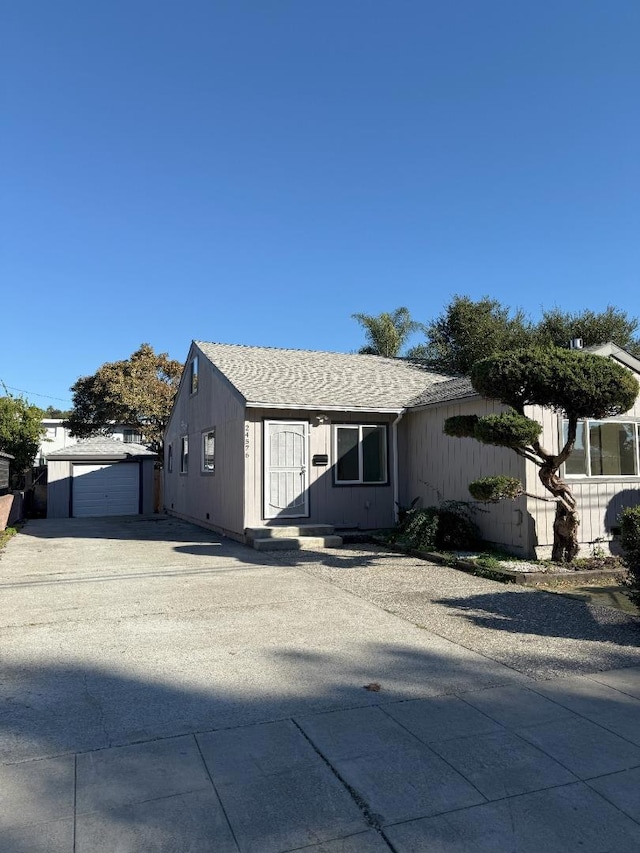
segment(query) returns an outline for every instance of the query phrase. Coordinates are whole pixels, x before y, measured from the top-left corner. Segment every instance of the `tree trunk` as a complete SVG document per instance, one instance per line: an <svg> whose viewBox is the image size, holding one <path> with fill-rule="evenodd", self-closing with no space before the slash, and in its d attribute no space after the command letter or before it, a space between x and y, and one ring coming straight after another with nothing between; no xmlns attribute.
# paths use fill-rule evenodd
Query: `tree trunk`
<svg viewBox="0 0 640 853"><path fill-rule="evenodd" d="M559 501L556 506L556 513L553 526L554 532L554 540L552 552L552 560L559 563L565 562L570 563L577 555L579 550L578 539L579 516L575 510L569 510Z"/></svg>
<svg viewBox="0 0 640 853"><path fill-rule="evenodd" d="M556 562L572 562L579 552L578 537L578 530L580 522L579 515L576 509L576 502L569 486L557 475L556 459L551 458L539 470L540 479L545 488L556 498L556 513L553 526L554 532L554 540L552 552L552 560Z"/></svg>

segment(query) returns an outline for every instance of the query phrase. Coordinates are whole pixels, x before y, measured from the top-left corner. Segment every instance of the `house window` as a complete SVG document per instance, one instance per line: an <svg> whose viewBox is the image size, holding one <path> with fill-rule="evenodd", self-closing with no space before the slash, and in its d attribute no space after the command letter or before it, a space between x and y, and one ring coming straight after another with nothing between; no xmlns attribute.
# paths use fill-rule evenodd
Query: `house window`
<svg viewBox="0 0 640 853"><path fill-rule="evenodd" d="M142 443L142 437L141 433L135 430L131 429L123 429L123 443Z"/></svg>
<svg viewBox="0 0 640 853"><path fill-rule="evenodd" d="M173 473L173 445L169 443L167 451L167 469L168 473Z"/></svg>
<svg viewBox="0 0 640 853"><path fill-rule="evenodd" d="M209 473L213 472L215 468L215 429L212 429L202 433L202 472Z"/></svg>
<svg viewBox="0 0 640 853"><path fill-rule="evenodd" d="M334 434L335 481L338 484L379 484L387 482L387 431L384 425L349 425L335 425Z"/></svg>
<svg viewBox="0 0 640 853"><path fill-rule="evenodd" d="M188 436L183 436L181 439L181 450L180 469L180 473L184 474L188 473L188 466L189 446L188 448L189 441Z"/></svg>
<svg viewBox="0 0 640 853"><path fill-rule="evenodd" d="M196 356L190 361L190 394L196 394L198 387L198 370L199 372L198 357Z"/></svg>
<svg viewBox="0 0 640 853"><path fill-rule="evenodd" d="M565 464L565 476L607 477L638 476L640 469L640 423L631 421L594 421L582 421L578 424L575 449ZM568 422L563 420L563 437L566 442Z"/></svg>

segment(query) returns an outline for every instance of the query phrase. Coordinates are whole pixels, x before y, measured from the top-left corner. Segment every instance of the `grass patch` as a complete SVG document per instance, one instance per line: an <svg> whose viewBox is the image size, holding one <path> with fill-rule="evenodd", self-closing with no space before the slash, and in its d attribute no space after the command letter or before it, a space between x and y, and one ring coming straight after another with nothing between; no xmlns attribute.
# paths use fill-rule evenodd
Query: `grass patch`
<svg viewBox="0 0 640 853"><path fill-rule="evenodd" d="M4 531L0 532L0 550L4 547L9 540L18 532L19 527L7 527Z"/></svg>

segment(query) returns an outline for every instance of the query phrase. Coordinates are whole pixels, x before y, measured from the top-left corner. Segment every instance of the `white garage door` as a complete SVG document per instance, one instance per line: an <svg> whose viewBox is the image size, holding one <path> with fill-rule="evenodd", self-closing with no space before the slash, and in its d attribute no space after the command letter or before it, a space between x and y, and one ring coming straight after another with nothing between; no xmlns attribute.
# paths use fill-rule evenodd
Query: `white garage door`
<svg viewBox="0 0 640 853"><path fill-rule="evenodd" d="M135 463L122 463L118 464L73 464L72 503L73 517L81 517L125 515L134 515L139 513L139 465Z"/></svg>

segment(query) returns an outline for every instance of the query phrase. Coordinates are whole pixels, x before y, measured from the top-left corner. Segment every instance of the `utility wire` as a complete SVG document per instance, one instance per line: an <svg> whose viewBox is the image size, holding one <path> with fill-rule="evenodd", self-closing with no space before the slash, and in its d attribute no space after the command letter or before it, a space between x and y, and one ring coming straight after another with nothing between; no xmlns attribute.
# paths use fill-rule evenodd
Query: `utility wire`
<svg viewBox="0 0 640 853"><path fill-rule="evenodd" d="M1 379L0 384L6 390L17 391L21 393L33 396L42 397L48 399L55 400L67 403L71 403L71 400L67 398L60 398L53 396L25 390L6 385Z"/></svg>

